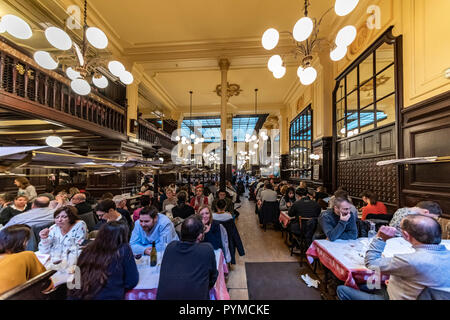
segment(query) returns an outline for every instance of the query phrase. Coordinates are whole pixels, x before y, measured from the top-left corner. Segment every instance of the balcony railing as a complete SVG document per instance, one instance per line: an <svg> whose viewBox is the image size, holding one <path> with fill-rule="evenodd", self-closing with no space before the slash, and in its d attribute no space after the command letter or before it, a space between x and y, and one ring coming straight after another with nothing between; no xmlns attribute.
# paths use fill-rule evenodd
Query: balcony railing
<svg viewBox="0 0 450 320"><path fill-rule="evenodd" d="M145 120L139 119L138 122L138 134L137 138L142 141L143 141L152 145L155 143L156 137L158 137L161 145L163 149L171 150L177 143L171 140L171 136L167 133L163 131L159 130L152 124Z"/></svg>
<svg viewBox="0 0 450 320"><path fill-rule="evenodd" d="M67 125L89 130L100 134L104 133L109 136L122 140L126 140L126 111L123 107L92 93L87 96L81 96L74 93L70 87L70 80L58 73L40 68L30 57L0 40L0 103L5 107L9 107L18 111L60 122Z"/></svg>

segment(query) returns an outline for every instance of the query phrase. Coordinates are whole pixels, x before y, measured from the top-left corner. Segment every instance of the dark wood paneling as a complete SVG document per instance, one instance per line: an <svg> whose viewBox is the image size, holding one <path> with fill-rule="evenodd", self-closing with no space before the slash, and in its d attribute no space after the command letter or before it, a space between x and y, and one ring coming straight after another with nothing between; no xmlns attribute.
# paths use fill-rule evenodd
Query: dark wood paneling
<svg viewBox="0 0 450 320"><path fill-rule="evenodd" d="M332 187L332 150L333 152L332 143L332 137L324 137L320 139L313 142L313 153L320 155L320 160L313 160L313 169L315 165L319 165L319 179L314 179L314 175L312 182L314 186L323 186L328 190L326 191L331 191Z"/></svg>
<svg viewBox="0 0 450 320"><path fill-rule="evenodd" d="M395 155L390 156L346 161L339 161L337 167L337 175L339 186L341 186L348 191L351 196L358 197L366 190L371 190L377 194L380 201L390 204L395 205L397 201L397 194L396 190L397 182L397 168L394 166L378 166L375 164L379 161L395 159Z"/></svg>
<svg viewBox="0 0 450 320"><path fill-rule="evenodd" d="M431 156L450 156L450 145L449 141L450 133L450 92L446 92L402 111L402 118L404 153L404 158ZM433 200L438 202L441 206L446 216L450 216L450 163L435 163L431 164L409 165L400 167L404 178L401 193L401 201L402 205L415 205L418 201L425 200Z"/></svg>
<svg viewBox="0 0 450 320"><path fill-rule="evenodd" d="M390 155L396 153L395 134L395 125L390 125L370 131L353 138L342 139L337 142L338 154L338 160L344 160L359 159L368 157Z"/></svg>
<svg viewBox="0 0 450 320"><path fill-rule="evenodd" d="M103 176L90 174L87 185L87 191L89 191L93 197L100 197L103 193L110 192L114 194L113 195L131 192L133 188L140 185L139 175L139 171L135 170L123 170L119 173ZM88 155L105 158L118 159L124 160L128 158L142 159L142 148L130 143L124 143L119 141L109 140L104 140L90 143Z"/></svg>
<svg viewBox="0 0 450 320"><path fill-rule="evenodd" d="M282 180L288 180L290 176L290 172L286 170L290 168L289 158L289 154L283 154L282 156L281 154L280 167L280 176Z"/></svg>

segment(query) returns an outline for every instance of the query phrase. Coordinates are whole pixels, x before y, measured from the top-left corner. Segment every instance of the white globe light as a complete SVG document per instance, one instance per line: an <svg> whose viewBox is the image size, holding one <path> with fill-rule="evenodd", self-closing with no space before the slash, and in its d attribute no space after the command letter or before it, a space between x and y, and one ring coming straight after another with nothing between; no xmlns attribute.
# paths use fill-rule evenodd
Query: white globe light
<svg viewBox="0 0 450 320"><path fill-rule="evenodd" d="M308 39L312 32L314 27L313 21L308 17L304 17L300 19L299 19L295 25L293 31L293 37L299 42L301 42L307 39Z"/></svg>
<svg viewBox="0 0 450 320"><path fill-rule="evenodd" d="M55 27L50 27L45 30L45 36L51 45L60 50L67 50L71 48L72 46L72 41L68 34L66 32L59 28Z"/></svg>
<svg viewBox="0 0 450 320"><path fill-rule="evenodd" d="M338 33L335 41L336 45L341 47L348 46L356 39L357 31L355 27L350 25L341 29Z"/></svg>
<svg viewBox="0 0 450 320"><path fill-rule="evenodd" d="M302 84L306 86L311 84L316 80L317 76L317 72L314 67L309 67L305 69L301 74L300 80Z"/></svg>
<svg viewBox="0 0 450 320"><path fill-rule="evenodd" d="M3 21L0 20L0 33L2 33L6 32L6 27L3 22Z"/></svg>
<svg viewBox="0 0 450 320"><path fill-rule="evenodd" d="M354 10L358 4L359 0L336 0L335 5L335 10L336 14L340 16L344 16L348 14Z"/></svg>
<svg viewBox="0 0 450 320"><path fill-rule="evenodd" d="M98 78L94 76L92 79L92 83L93 82L95 86L101 89L103 89L107 87L108 85L108 81L106 77L102 75Z"/></svg>
<svg viewBox="0 0 450 320"><path fill-rule="evenodd" d="M56 69L58 66L58 62L55 61L48 52L42 51L38 51L34 53L34 59L38 64L40 66L45 69L52 70Z"/></svg>
<svg viewBox="0 0 450 320"><path fill-rule="evenodd" d="M127 85L129 85L133 83L134 79L133 75L129 72L127 71L123 71L119 78L121 82Z"/></svg>
<svg viewBox="0 0 450 320"><path fill-rule="evenodd" d="M190 151L193 149L191 145L189 145L187 149Z"/></svg>
<svg viewBox="0 0 450 320"><path fill-rule="evenodd" d="M180 137L178 136L176 136L175 140L178 141L180 141Z"/></svg>
<svg viewBox="0 0 450 320"><path fill-rule="evenodd" d="M275 55L271 57L268 62L268 69L272 72L273 72L282 65L283 62L281 56L279 55Z"/></svg>
<svg viewBox="0 0 450 320"><path fill-rule="evenodd" d="M251 138L252 141L255 141L257 138L254 134Z"/></svg>
<svg viewBox="0 0 450 320"><path fill-rule="evenodd" d="M60 137L56 136L48 136L46 139L46 144L49 146L54 147L58 147L62 145L63 144L63 140Z"/></svg>
<svg viewBox="0 0 450 320"><path fill-rule="evenodd" d="M258 147L259 147L257 143L255 143L253 147L255 148L253 149L258 149Z"/></svg>
<svg viewBox="0 0 450 320"><path fill-rule="evenodd" d="M90 93L91 89L90 85L89 84L86 80L82 79L76 79L71 82L71 87L74 92L80 95L87 95Z"/></svg>
<svg viewBox="0 0 450 320"><path fill-rule="evenodd" d="M335 49L330 52L330 58L334 61L338 61L342 59L346 56L348 49L348 47L346 46L337 46Z"/></svg>
<svg viewBox="0 0 450 320"><path fill-rule="evenodd" d="M191 139L195 139L196 138L195 134L191 134L190 137Z"/></svg>
<svg viewBox="0 0 450 320"><path fill-rule="evenodd" d="M274 71L273 72L273 76L277 79L279 79L283 77L286 73L286 68L282 66L280 66Z"/></svg>
<svg viewBox="0 0 450 320"><path fill-rule="evenodd" d="M98 49L104 49L106 48L108 44L108 40L104 32L98 28L94 27L89 27L86 31L86 37L90 44L94 47Z"/></svg>
<svg viewBox="0 0 450 320"><path fill-rule="evenodd" d="M121 62L117 61L110 61L108 64L108 68L109 70L114 76L119 77L125 72L125 68L123 64Z"/></svg>
<svg viewBox="0 0 450 320"><path fill-rule="evenodd" d="M277 46L279 39L279 34L277 30L273 28L270 28L264 32L262 39L262 43L263 47L267 50L271 50L273 49Z"/></svg>
<svg viewBox="0 0 450 320"><path fill-rule="evenodd" d="M22 19L14 15L8 14L2 17L2 24L8 33L15 37L19 39L29 39L32 35L32 31L30 27L27 22L26 22Z"/></svg>
<svg viewBox="0 0 450 320"><path fill-rule="evenodd" d="M72 67L68 67L66 70L66 74L69 79L74 80L78 78L81 78L81 74L77 71L75 71Z"/></svg>
<svg viewBox="0 0 450 320"><path fill-rule="evenodd" d="M200 138L200 142L202 143L206 140L203 138L204 137Z"/></svg>
<svg viewBox="0 0 450 320"><path fill-rule="evenodd" d="M268 140L269 137L266 135L265 135L261 138L265 141Z"/></svg>
<svg viewBox="0 0 450 320"><path fill-rule="evenodd" d="M297 70L297 75L300 79L301 75L301 74L304 70L304 68L300 66L299 66Z"/></svg>

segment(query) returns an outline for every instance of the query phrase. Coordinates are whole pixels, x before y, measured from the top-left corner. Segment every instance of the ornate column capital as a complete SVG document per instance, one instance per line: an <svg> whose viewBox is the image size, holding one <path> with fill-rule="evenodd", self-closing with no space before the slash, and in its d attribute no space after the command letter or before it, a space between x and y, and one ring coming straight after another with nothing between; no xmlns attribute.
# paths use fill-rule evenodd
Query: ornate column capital
<svg viewBox="0 0 450 320"><path fill-rule="evenodd" d="M219 61L219 66L221 71L225 71L229 70L230 64L229 60L225 58L221 58Z"/></svg>

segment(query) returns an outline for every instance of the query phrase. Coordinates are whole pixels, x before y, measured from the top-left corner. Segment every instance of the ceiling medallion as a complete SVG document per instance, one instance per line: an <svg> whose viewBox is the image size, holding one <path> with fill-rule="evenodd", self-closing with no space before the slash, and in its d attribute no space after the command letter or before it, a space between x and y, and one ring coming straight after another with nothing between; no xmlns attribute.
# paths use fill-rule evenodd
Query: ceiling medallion
<svg viewBox="0 0 450 320"><path fill-rule="evenodd" d="M232 97L233 96L237 96L244 90L240 89L240 85L236 84L231 84L227 82L227 97L228 99ZM222 86L220 83L218 86L217 84L215 91L218 96L221 97L222 93Z"/></svg>
<svg viewBox="0 0 450 320"><path fill-rule="evenodd" d="M357 36L355 40L349 47L349 53L353 56L357 55L364 47L365 49L365 45L369 39L371 34L373 31L368 29L366 25L367 24L362 24L360 28L358 28Z"/></svg>
<svg viewBox="0 0 450 320"><path fill-rule="evenodd" d="M262 37L262 45L267 50L273 50L277 45L280 38L280 33L287 34L291 39L294 46L293 51L287 55L293 55L299 65L297 70L297 74L301 83L306 86L311 84L317 79L317 71L312 65L315 56L320 49L322 42L328 43L331 50L330 57L333 61L338 61L344 58L347 54L348 48L356 38L357 32L356 28L351 25L343 27L338 33L335 40L335 44L331 44L325 39L319 37L319 30L324 17L328 13L334 9L338 16L344 16L353 11L360 0L336 0L335 6L328 9L319 19L308 17L308 9L311 1L305 0L304 5L304 17L298 20L294 27L292 32L286 31L278 32L275 28L270 28L265 31ZM268 62L268 68L276 79L282 78L286 73L286 66L281 55L273 55Z"/></svg>

